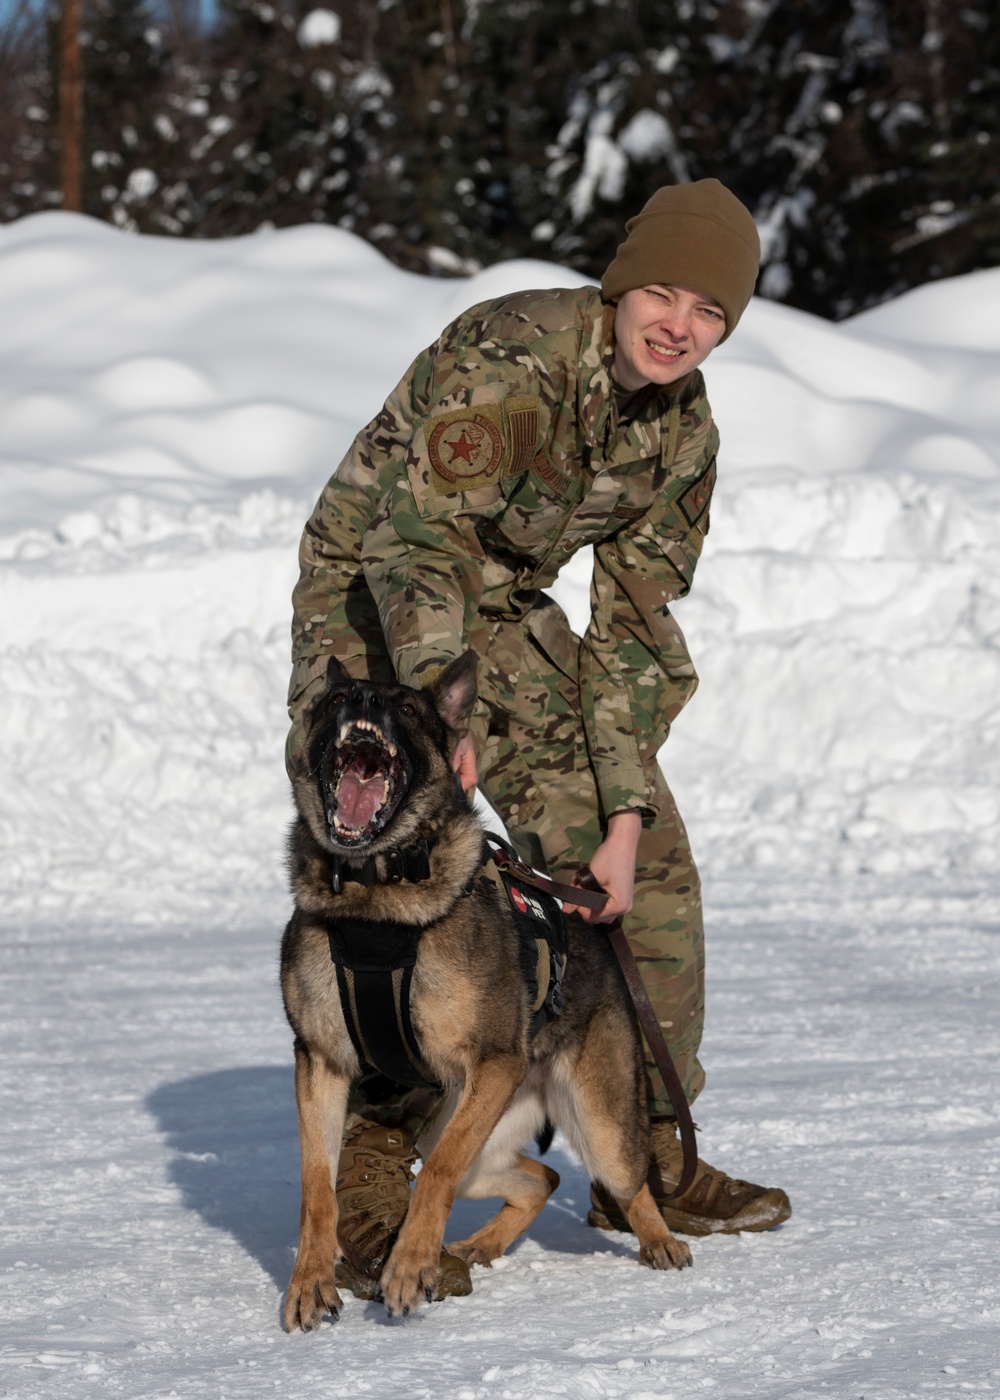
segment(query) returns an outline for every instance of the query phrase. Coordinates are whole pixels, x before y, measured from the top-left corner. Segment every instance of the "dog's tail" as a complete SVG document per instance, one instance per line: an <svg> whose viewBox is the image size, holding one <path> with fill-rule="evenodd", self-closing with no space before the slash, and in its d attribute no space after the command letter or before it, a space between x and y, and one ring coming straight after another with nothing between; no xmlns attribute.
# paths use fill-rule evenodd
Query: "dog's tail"
<svg viewBox="0 0 1000 1400"><path fill-rule="evenodd" d="M555 1127L549 1118L546 1118L545 1122L536 1135L535 1141L540 1155L545 1155L551 1146L555 1132Z"/></svg>

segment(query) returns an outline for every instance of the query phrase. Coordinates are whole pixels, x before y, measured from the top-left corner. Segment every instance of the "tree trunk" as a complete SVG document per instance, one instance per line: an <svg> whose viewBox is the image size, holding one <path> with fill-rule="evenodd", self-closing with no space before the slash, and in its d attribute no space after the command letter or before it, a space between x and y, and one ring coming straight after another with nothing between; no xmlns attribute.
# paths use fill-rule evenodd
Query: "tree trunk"
<svg viewBox="0 0 1000 1400"><path fill-rule="evenodd" d="M82 212L82 147L83 87L80 43L81 13L81 0L61 0L60 41L59 115L60 135L60 179L63 209L78 212Z"/></svg>

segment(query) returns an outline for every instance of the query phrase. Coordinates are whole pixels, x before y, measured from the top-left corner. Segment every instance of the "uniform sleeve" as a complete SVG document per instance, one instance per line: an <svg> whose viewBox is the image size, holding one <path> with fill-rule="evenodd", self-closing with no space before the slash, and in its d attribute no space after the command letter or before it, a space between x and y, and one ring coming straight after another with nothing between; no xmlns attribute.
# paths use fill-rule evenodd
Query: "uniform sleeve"
<svg viewBox="0 0 1000 1400"><path fill-rule="evenodd" d="M461 494L439 499L428 484L419 451L410 452L409 470L402 470L385 497L362 542L364 576L377 607L396 676L404 685L425 685L442 667L465 650L482 595L484 554L473 523L488 509L488 503L472 504Z"/></svg>
<svg viewBox="0 0 1000 1400"><path fill-rule="evenodd" d="M393 461L392 477L364 534L360 549L365 581L375 602L396 675L404 684L425 685L440 668L467 649L482 597L485 556L476 528L505 509L501 481L524 471L534 456L546 421L540 385L547 377L512 327L481 318L475 308L446 331L424 359L426 374L414 380L406 447Z"/></svg>
<svg viewBox="0 0 1000 1400"><path fill-rule="evenodd" d="M718 434L704 399L702 419L683 440L667 484L645 516L613 537L595 546L590 623L582 641L580 674L582 709L590 757L605 813L638 809L647 820L654 814L652 781L656 757L673 721L697 687L697 676L682 633L669 610L669 604L689 591L708 525L708 509L714 484Z"/></svg>
<svg viewBox="0 0 1000 1400"><path fill-rule="evenodd" d="M334 654L342 661L359 651L367 653L376 669L375 659L386 650L379 618L365 587L360 552L367 527L383 498L404 469L406 446L412 432L411 411L414 377L420 373L423 358L417 360L374 419L359 434L324 489L302 534L299 552L299 578L292 595L292 669L288 697L289 713L295 722L289 751L297 744L301 715L323 688L329 659Z"/></svg>
<svg viewBox="0 0 1000 1400"><path fill-rule="evenodd" d="M566 334L564 308L557 298L549 326L538 323L534 293L530 303L485 303L460 316L413 364L376 419L360 433L325 490L302 538L299 582L293 595L293 668L288 701L293 723L285 755L291 773L301 756L304 723L311 700L322 690L329 655L348 661L363 654L368 674L381 675L388 662L401 682L422 685L467 647L483 592L485 559L476 528L506 508L501 482L527 470L547 432L551 406L561 400L554 377L562 360L545 342L550 331L556 350L580 339L576 323Z"/></svg>

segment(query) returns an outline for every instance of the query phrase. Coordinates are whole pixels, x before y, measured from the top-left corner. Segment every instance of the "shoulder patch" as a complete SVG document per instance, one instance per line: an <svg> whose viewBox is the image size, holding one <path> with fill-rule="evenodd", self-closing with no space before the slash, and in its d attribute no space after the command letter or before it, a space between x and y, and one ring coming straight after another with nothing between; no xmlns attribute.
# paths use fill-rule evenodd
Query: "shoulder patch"
<svg viewBox="0 0 1000 1400"><path fill-rule="evenodd" d="M486 404L444 413L430 420L427 430L428 451L436 485L443 494L451 494L493 484L498 478L499 469L504 456L504 443L501 429L502 411L498 404Z"/></svg>
<svg viewBox="0 0 1000 1400"><path fill-rule="evenodd" d="M707 470L689 486L676 503L690 526L695 526L704 514L710 502L717 476L716 463L714 457Z"/></svg>
<svg viewBox="0 0 1000 1400"><path fill-rule="evenodd" d="M498 403L487 403L440 414L429 421L426 435L429 455L437 489L443 494L453 494L493 485L501 479L522 474L531 468L536 456L539 412L537 400L530 396L512 395Z"/></svg>
<svg viewBox="0 0 1000 1400"><path fill-rule="evenodd" d="M552 492L561 497L565 496L570 483L570 477L558 470L545 454L541 451L534 459L532 466L537 475Z"/></svg>
<svg viewBox="0 0 1000 1400"><path fill-rule="evenodd" d="M538 432L538 405L536 400L528 396L515 395L505 399L503 406L507 429L507 451L503 472L504 477L521 474L529 470L535 458Z"/></svg>

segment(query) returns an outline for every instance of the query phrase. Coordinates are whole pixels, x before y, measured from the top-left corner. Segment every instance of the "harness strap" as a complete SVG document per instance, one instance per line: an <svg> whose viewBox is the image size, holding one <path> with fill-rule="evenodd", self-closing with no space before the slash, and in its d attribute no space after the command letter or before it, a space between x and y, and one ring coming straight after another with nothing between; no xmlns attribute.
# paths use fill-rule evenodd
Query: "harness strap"
<svg viewBox="0 0 1000 1400"><path fill-rule="evenodd" d="M541 1011L549 994L552 971L552 961L549 943L545 937L535 938L536 954L536 994L531 1009L533 1016Z"/></svg>
<svg viewBox="0 0 1000 1400"><path fill-rule="evenodd" d="M562 884L538 873L519 859L513 849L504 842L496 846L500 839L492 832L487 841L487 854L497 867L505 873L561 900L578 906L596 910L602 910L607 901L607 893L590 888Z"/></svg>
<svg viewBox="0 0 1000 1400"><path fill-rule="evenodd" d="M393 1081L418 1087L440 1088L428 1074L420 1059L410 1012L410 987L414 967L409 966L380 971L356 971L338 962L335 966L341 1002L349 1035L362 1065ZM374 1055L368 1042L377 1047Z"/></svg>
<svg viewBox="0 0 1000 1400"><path fill-rule="evenodd" d="M429 855L435 843L431 840L420 838L410 847L404 850L391 849L378 856L370 856L362 861L355 861L339 855L330 856L331 886L334 893L339 895L346 880L371 888L380 883L395 884L405 880L416 884L430 877ZM384 877L379 878L379 861L384 869Z"/></svg>

